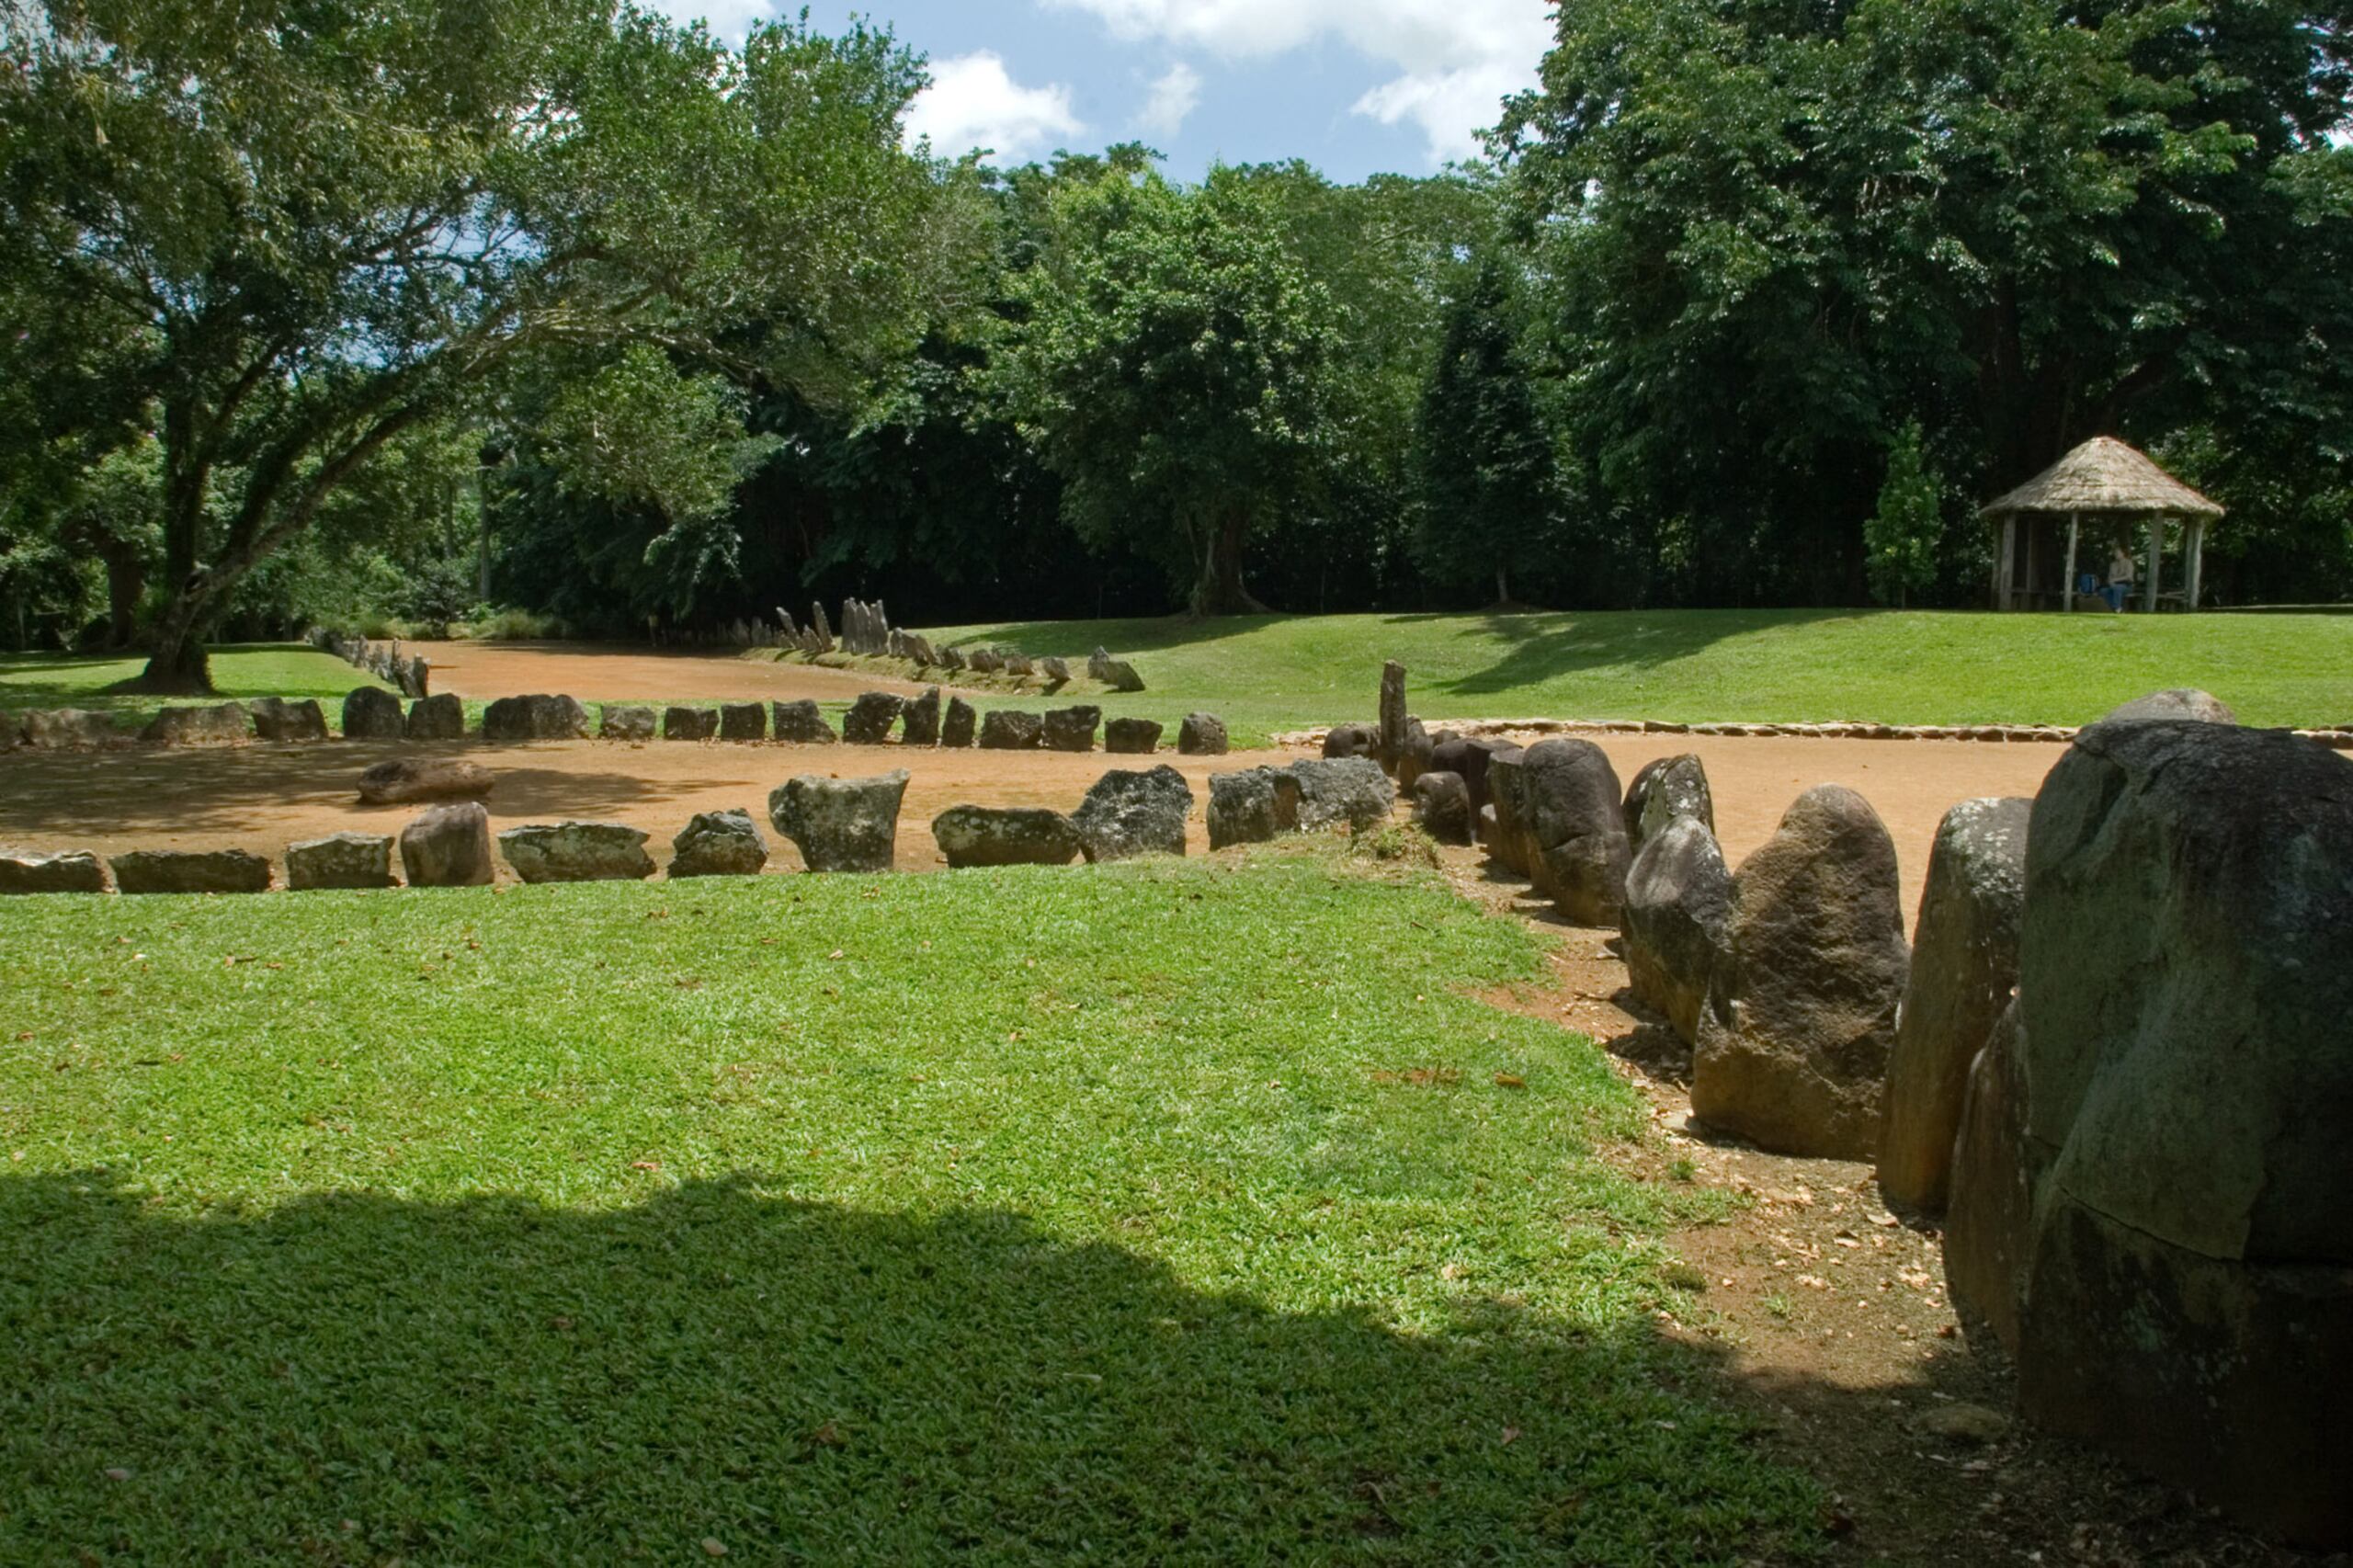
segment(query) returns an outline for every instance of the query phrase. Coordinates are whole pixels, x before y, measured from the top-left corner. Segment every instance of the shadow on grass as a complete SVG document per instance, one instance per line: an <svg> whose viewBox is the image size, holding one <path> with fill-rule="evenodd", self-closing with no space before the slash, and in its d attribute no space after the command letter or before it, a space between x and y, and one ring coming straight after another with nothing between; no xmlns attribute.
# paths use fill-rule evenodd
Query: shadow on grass
<svg viewBox="0 0 2353 1568"><path fill-rule="evenodd" d="M0 1180L0 1320L10 1358L0 1390L0 1452L13 1495L0 1512L0 1561L119 1553L133 1560L699 1561L706 1538L751 1561L1471 1561L1691 1562L1803 1545L1814 1502L1808 1483L1755 1460L1727 1419L1664 1394L1647 1319L1587 1337L1498 1303L1477 1303L1440 1332L1404 1336L1352 1310L1294 1314L1185 1287L1163 1265L1112 1245L1064 1242L1021 1216L986 1210L884 1215L767 1195L754 1177L687 1184L627 1208L588 1212L495 1197L439 1205L361 1194L308 1197L264 1214L165 1215L100 1171ZM320 1138L368 1136L328 1120Z"/></svg>
<svg viewBox="0 0 2353 1568"><path fill-rule="evenodd" d="M19 752L0 762L0 840L53 849L72 847L76 834L112 841L136 834L208 834L244 832L259 813L280 823L288 807L348 816L348 822L328 821L319 831L392 831L426 807L369 808L359 805L357 790L359 775L375 762L423 755L463 756L484 763L496 777L488 810L496 824L575 819L660 802L688 791L732 786L761 797L779 781L760 772L760 753L712 752L741 778L703 776L665 783L622 771L590 772L531 767L529 749L470 743L437 744L327 742L314 744L177 749L141 748L89 753ZM254 851L275 854L280 846L255 843Z"/></svg>
<svg viewBox="0 0 2353 1568"><path fill-rule="evenodd" d="M1480 618L1481 630L1509 643L1508 651L1492 665L1458 678L1435 682L1439 688L1456 694L1494 694L1536 687L1596 669L1653 669L1697 655L1728 639L1761 631L1807 627L1862 618L1869 611L1828 610L1689 611L1491 614ZM1455 619L1438 616L1390 617L1397 624Z"/></svg>
<svg viewBox="0 0 2353 1568"><path fill-rule="evenodd" d="M1037 656L1055 656L1084 661L1098 644L1116 658L1189 647L1242 635L1288 621L1309 618L1273 615L1196 618L1180 615L1155 619L1014 623L997 627L985 636L960 637L945 644L967 651L978 647L1009 646Z"/></svg>

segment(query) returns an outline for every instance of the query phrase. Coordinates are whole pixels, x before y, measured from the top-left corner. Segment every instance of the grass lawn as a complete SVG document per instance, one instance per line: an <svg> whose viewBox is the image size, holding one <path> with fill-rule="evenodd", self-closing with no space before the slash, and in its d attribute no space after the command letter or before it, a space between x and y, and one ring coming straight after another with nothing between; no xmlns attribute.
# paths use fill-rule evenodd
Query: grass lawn
<svg viewBox="0 0 2353 1568"><path fill-rule="evenodd" d="M1796 722L1850 720L1893 723L2042 722L2078 725L2151 690L2191 685L2216 692L2258 727L2353 723L2353 617L2327 615L2082 616L1841 611L1655 611L1497 616L1404 615L1013 623L932 634L964 646L1006 642L1034 654L1082 658L1098 644L1134 660L1152 690L1116 701L1116 710L1173 722L1194 707L1218 711L1241 737L1374 715L1381 662L1394 657L1409 665L1413 708L1426 719L1546 717L1710 722Z"/></svg>
<svg viewBox="0 0 2353 1568"><path fill-rule="evenodd" d="M1711 1201L1695 1189L1621 1176L1596 1151L1643 1130L1638 1104L1590 1042L1469 995L1539 974L1537 939L1417 875L1375 880L1306 847L1236 864L223 900L18 899L7 909L0 1062L1 1561L699 1561L713 1546L752 1562L1723 1562L1814 1546L1813 1485L1757 1458L1733 1416L1670 1390L1693 1361L1654 1338L1653 1313L1686 1301L1656 1238Z"/></svg>
<svg viewBox="0 0 2353 1568"><path fill-rule="evenodd" d="M139 676L145 665L144 655L0 653L0 710L17 710L68 707L112 712L125 724L142 723L165 703L153 696L116 694L107 688ZM219 700L274 696L337 701L358 687L390 687L370 674L302 643L224 646L211 651L210 665Z"/></svg>

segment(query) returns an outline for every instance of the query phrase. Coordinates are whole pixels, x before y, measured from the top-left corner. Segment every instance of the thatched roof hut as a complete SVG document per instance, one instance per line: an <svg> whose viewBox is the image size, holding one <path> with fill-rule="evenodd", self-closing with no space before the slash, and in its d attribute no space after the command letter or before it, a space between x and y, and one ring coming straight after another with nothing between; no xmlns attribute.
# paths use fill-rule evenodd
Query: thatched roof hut
<svg viewBox="0 0 2353 1568"><path fill-rule="evenodd" d="M2003 527L1994 586L1997 608L2034 603L2055 596L2066 609L2076 608L2077 555L2084 517L2120 524L2126 519L2146 519L2146 555L2142 573L2146 608L2154 611L2160 603L2165 528L2169 519L2183 522L2187 580L2184 608L2196 609L2201 586L2203 538L2207 524L2225 514L2222 506L2171 476L2138 449L2112 437L2097 437L2080 445L2044 472L1983 507L1980 516ZM2063 558L2055 537L2059 520L2066 522Z"/></svg>

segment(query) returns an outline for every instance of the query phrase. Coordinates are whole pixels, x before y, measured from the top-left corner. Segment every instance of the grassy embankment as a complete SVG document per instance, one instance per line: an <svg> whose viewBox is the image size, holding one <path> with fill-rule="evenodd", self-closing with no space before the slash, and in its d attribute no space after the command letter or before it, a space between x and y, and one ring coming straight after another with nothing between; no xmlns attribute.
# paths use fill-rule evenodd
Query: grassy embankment
<svg viewBox="0 0 2353 1568"><path fill-rule="evenodd" d="M1471 995L1539 975L1538 938L1416 875L1377 880L1295 849L1243 864L223 900L25 899L7 909L0 1095L0 1337L10 1349L0 1388L0 1560L699 1561L708 1542L754 1562L1724 1562L1810 1548L1820 1500L1811 1483L1763 1461L1725 1411L1675 1390L1693 1354L1661 1345L1654 1314L1699 1312L1659 1236L1711 1210L1699 1189L1631 1182L1600 1151L1645 1133L1636 1100L1590 1042Z"/></svg>

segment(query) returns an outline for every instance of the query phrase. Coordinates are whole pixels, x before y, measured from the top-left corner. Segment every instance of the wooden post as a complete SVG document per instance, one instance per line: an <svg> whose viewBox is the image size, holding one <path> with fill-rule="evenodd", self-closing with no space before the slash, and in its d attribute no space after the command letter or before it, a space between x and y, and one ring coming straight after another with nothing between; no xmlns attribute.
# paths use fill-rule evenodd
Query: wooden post
<svg viewBox="0 0 2353 1568"><path fill-rule="evenodd" d="M2075 612L2077 593L2076 574L2080 520L2080 514L2071 513L2069 517L2065 573L2063 587L2063 602L2064 610L2069 613Z"/></svg>
<svg viewBox="0 0 2353 1568"><path fill-rule="evenodd" d="M2152 518L2148 527L2147 546L2148 550L2147 576L2144 593L2144 610L2152 615L2157 611L2160 586L2164 529L2164 518L2160 516Z"/></svg>
<svg viewBox="0 0 2353 1568"><path fill-rule="evenodd" d="M2196 613L2200 608L2202 585L2202 546L2206 524L2203 517L2190 519L2188 525L2187 555L2187 611Z"/></svg>
<svg viewBox="0 0 2353 1568"><path fill-rule="evenodd" d="M2018 517L2013 512L2005 517L1996 569L1996 610L2008 611L2012 606L2012 585Z"/></svg>

